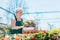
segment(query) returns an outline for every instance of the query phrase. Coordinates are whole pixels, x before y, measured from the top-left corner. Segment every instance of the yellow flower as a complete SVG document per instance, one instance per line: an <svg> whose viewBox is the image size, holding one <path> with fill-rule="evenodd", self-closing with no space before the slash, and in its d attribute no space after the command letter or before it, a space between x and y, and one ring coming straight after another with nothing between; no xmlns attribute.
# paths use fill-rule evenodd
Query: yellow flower
<svg viewBox="0 0 60 40"><path fill-rule="evenodd" d="M55 30L52 30L51 29L50 34L53 33L60 33L60 30L58 29L53 29Z"/></svg>

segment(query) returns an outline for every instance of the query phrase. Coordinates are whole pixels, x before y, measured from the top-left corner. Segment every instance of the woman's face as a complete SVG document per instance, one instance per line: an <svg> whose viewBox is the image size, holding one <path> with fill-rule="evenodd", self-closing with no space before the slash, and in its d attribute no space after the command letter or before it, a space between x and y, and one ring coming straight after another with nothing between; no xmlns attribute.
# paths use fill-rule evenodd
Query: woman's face
<svg viewBox="0 0 60 40"><path fill-rule="evenodd" d="M19 17L23 16L22 15L22 10L20 10L16 12L16 16Z"/></svg>

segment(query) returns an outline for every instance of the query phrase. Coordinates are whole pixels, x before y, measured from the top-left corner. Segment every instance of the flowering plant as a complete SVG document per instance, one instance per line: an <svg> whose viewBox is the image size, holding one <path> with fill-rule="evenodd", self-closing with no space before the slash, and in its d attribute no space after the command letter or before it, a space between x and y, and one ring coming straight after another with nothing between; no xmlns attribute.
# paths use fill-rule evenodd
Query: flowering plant
<svg viewBox="0 0 60 40"><path fill-rule="evenodd" d="M24 27L36 27L36 21L32 20L28 20L24 22Z"/></svg>

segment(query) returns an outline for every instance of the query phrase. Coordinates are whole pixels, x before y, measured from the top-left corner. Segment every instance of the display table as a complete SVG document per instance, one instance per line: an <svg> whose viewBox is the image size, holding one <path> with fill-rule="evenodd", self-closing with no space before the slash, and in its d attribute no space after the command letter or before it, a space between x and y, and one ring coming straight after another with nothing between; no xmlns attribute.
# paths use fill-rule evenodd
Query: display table
<svg viewBox="0 0 60 40"><path fill-rule="evenodd" d="M23 30L23 34L27 34L36 33L39 31L35 28L33 27L24 27Z"/></svg>

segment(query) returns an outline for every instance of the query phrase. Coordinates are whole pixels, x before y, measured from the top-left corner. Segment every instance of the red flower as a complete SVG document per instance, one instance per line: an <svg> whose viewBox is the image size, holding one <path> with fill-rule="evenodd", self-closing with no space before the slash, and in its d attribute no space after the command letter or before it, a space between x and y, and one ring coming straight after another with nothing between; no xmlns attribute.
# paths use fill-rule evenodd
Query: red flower
<svg viewBox="0 0 60 40"><path fill-rule="evenodd" d="M33 32L36 33L39 31L36 29L34 29Z"/></svg>
<svg viewBox="0 0 60 40"><path fill-rule="evenodd" d="M45 35L47 32L46 30L43 31Z"/></svg>
<svg viewBox="0 0 60 40"><path fill-rule="evenodd" d="M16 36L15 40L19 40L18 36L17 38Z"/></svg>
<svg viewBox="0 0 60 40"><path fill-rule="evenodd" d="M4 40L6 38L2 37L1 40Z"/></svg>
<svg viewBox="0 0 60 40"><path fill-rule="evenodd" d="M32 40L35 40L34 36L33 38L32 36Z"/></svg>

